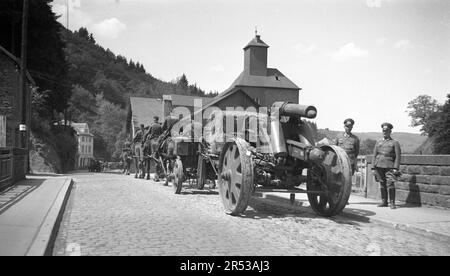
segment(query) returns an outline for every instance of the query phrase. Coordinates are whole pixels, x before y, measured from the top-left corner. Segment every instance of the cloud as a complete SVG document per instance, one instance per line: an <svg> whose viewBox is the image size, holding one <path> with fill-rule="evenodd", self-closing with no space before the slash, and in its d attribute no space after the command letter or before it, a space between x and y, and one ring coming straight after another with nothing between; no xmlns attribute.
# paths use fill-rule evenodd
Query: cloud
<svg viewBox="0 0 450 276"><path fill-rule="evenodd" d="M114 39L118 37L120 33L121 33L127 29L127 26L116 18L110 18L104 20L100 23L94 24L93 29L94 34L100 36L104 37L108 39Z"/></svg>
<svg viewBox="0 0 450 276"><path fill-rule="evenodd" d="M311 43L307 45L306 45L302 43L299 43L294 46L294 49L299 52L304 54L308 54L313 52L317 49L317 45L315 43Z"/></svg>
<svg viewBox="0 0 450 276"><path fill-rule="evenodd" d="M380 8L381 6L381 2L383 1L379 0L366 0L366 5L370 8Z"/></svg>
<svg viewBox="0 0 450 276"><path fill-rule="evenodd" d="M217 72L223 72L225 70L223 65L219 64L217 65L215 65L210 67L210 71Z"/></svg>
<svg viewBox="0 0 450 276"><path fill-rule="evenodd" d="M339 62L343 62L351 59L368 57L369 53L367 50L358 47L352 42L343 46L337 51L331 54L331 58L335 61Z"/></svg>
<svg viewBox="0 0 450 276"><path fill-rule="evenodd" d="M376 40L376 44L379 46L380 46L384 45L387 40L385 37L381 37L383 38L379 38Z"/></svg>
<svg viewBox="0 0 450 276"><path fill-rule="evenodd" d="M405 39L401 40L400 40L395 43L394 43L393 47L397 49L405 49L410 48L411 44L412 43L408 40L403 40Z"/></svg>
<svg viewBox="0 0 450 276"><path fill-rule="evenodd" d="M85 27L89 25L92 21L92 19L87 14L80 9L75 7L74 6L69 4L69 19L70 29L73 30L77 30L81 27ZM52 10L56 15L61 16L58 18L58 22L65 26L67 25L67 6L65 5L57 4L53 4L52 6Z"/></svg>

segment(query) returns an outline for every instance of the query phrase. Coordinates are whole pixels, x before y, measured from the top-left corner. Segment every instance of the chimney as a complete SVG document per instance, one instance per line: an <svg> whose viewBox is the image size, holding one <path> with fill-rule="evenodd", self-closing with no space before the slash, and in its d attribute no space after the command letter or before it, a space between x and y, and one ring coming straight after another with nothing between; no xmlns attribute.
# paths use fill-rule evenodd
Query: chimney
<svg viewBox="0 0 450 276"><path fill-rule="evenodd" d="M163 95L162 106L163 111L162 114L164 118L168 116L172 111L172 99L171 95Z"/></svg>
<svg viewBox="0 0 450 276"><path fill-rule="evenodd" d="M267 50L269 46L261 40L260 35L256 34L254 39L251 40L244 48L244 72L249 75L262 76L267 76Z"/></svg>

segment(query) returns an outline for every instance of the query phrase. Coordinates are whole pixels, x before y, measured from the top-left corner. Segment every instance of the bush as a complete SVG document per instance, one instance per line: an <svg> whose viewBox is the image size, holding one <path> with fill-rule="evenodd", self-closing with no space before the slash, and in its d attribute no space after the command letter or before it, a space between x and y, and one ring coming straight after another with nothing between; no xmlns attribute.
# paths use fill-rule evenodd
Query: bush
<svg viewBox="0 0 450 276"><path fill-rule="evenodd" d="M77 151L78 143L75 136L76 132L71 126L58 125L52 126L51 131L52 136L51 137L51 141L54 146L61 161L61 166L62 172L67 172L75 169L75 159Z"/></svg>

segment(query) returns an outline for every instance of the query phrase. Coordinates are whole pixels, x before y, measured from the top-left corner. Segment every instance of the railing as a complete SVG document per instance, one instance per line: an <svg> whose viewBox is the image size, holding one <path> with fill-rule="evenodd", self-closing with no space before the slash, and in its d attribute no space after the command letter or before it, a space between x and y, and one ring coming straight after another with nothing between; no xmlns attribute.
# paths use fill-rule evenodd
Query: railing
<svg viewBox="0 0 450 276"><path fill-rule="evenodd" d="M13 175L12 168L13 168L12 164L13 160L12 155L12 150L10 149L4 148L0 148L0 184L7 181L11 179Z"/></svg>
<svg viewBox="0 0 450 276"><path fill-rule="evenodd" d="M366 168L367 164L366 160L366 156L358 156L357 159L357 169L352 178L352 192L355 193L361 194L365 196L366 194Z"/></svg>

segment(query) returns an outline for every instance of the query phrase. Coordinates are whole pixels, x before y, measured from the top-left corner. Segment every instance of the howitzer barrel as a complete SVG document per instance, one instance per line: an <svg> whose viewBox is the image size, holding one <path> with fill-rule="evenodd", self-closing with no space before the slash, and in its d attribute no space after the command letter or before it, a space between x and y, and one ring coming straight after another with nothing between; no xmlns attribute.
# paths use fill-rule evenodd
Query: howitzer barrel
<svg viewBox="0 0 450 276"><path fill-rule="evenodd" d="M316 117L317 113L317 109L313 106L307 105L303 105L291 103L284 103L280 108L280 115L285 116L298 116L307 118L312 119Z"/></svg>

